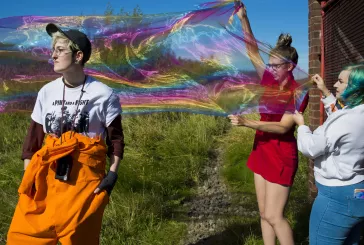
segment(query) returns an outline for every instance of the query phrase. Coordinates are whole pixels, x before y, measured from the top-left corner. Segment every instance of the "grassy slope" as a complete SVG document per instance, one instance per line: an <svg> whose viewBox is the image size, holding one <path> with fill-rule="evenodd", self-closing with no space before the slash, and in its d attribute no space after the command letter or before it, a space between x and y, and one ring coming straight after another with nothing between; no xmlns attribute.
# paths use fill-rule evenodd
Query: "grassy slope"
<svg viewBox="0 0 364 245"><path fill-rule="evenodd" d="M192 115L180 113L166 113L123 118L123 126L127 145L119 173L119 180L112 195L112 199L105 212L101 240L103 244L176 244L185 235L186 227L184 223L185 213L180 204L182 200L188 199L193 194L192 190L200 178L200 171L203 166L212 155L212 149L218 146L223 149L224 165L223 175L233 191L249 197L247 205L257 209L252 173L244 166L251 149L254 135L254 131L246 128L230 128L226 119L200 115ZM17 200L17 188L21 179L22 162L19 158L22 144L29 121L29 114L14 114L10 115L2 114L0 120L0 244L5 242L6 235ZM307 167L306 160L300 156L299 168L286 213L294 230L297 244L307 244L309 204L307 200ZM252 218L235 217L229 221L228 230L231 244L262 244L258 217Z"/></svg>
<svg viewBox="0 0 364 245"><path fill-rule="evenodd" d="M181 209L180 202L192 195L192 188L198 182L200 177L199 172L211 155L216 136L221 136L226 128L227 120L208 116L177 113L167 113L132 117L126 117L123 121L123 126L126 139L126 149L119 173L119 180L112 195L110 203L105 212L101 240L101 244L176 244L185 235L186 227L183 221L185 210ZM17 188L21 180L22 170L22 162L19 158L23 141L29 121L29 114L1 114L0 119L0 239L0 244L5 243L6 235L17 200Z"/></svg>

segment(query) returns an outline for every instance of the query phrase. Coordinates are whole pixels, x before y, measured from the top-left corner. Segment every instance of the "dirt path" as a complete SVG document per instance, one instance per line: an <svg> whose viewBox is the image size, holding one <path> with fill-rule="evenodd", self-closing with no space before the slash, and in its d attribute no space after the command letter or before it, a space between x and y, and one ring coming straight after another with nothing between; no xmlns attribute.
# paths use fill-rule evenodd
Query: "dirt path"
<svg viewBox="0 0 364 245"><path fill-rule="evenodd" d="M216 160L207 164L202 174L206 177L205 181L198 187L196 197L189 202L184 204L189 208L188 216L190 217L190 221L188 223L188 234L182 245L189 245L198 243L199 245L204 244L204 240L217 234L223 232L226 228L227 222L229 217L238 216L257 216L258 212L255 210L248 210L243 206L247 201L247 197L243 197L241 194L235 193L230 193L221 175L222 163L221 155L218 151L218 156Z"/></svg>

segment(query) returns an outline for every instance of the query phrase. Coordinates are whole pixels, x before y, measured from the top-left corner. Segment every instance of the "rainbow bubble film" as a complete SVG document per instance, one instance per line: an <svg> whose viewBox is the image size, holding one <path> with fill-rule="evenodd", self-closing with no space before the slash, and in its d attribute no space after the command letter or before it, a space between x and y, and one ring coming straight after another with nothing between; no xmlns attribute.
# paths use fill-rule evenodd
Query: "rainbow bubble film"
<svg viewBox="0 0 364 245"><path fill-rule="evenodd" d="M32 111L37 93L44 84L62 76L53 71L51 55L53 42L44 29L48 23L53 23L64 29L77 29L87 34L92 44L92 56L85 66L85 72L112 87L119 96L124 114L135 114L170 111L179 111L220 116L231 114L266 113L279 114L299 108L303 101L310 86L306 73L297 66L294 70L294 76L298 85L287 89L281 89L273 84L260 79L249 56L248 46L252 39L244 36L240 22L234 14L237 11L233 1L217 1L203 4L191 12L133 16L61 16L57 17L35 16L19 16L0 19L0 112ZM271 46L256 40L263 62L262 67L268 62ZM265 75L270 72L267 68Z"/></svg>

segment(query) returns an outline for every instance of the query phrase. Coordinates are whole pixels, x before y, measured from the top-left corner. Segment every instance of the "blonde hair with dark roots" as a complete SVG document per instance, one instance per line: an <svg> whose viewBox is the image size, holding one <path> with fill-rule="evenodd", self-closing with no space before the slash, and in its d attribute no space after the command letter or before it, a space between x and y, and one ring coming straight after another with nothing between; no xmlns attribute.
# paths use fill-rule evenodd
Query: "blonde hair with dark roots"
<svg viewBox="0 0 364 245"><path fill-rule="evenodd" d="M56 32L52 34L52 47L53 49L56 43L59 39L63 39L66 40L68 48L70 48L73 52L80 51L80 49L77 44L74 43L63 34L64 33L58 32Z"/></svg>
<svg viewBox="0 0 364 245"><path fill-rule="evenodd" d="M58 31L52 34L52 48L54 48L57 42L57 41L61 39L66 41L67 47L72 51L73 55L78 51L81 51L78 45L73 42L62 33ZM81 64L83 67L85 63L86 63L83 57Z"/></svg>
<svg viewBox="0 0 364 245"><path fill-rule="evenodd" d="M297 50L293 47L291 46L292 40L292 38L290 34L286 34L282 33L279 37L275 47L271 50L270 54L271 56L275 56L279 58L281 58L289 62L292 62L293 65L296 66L298 62L298 55Z"/></svg>

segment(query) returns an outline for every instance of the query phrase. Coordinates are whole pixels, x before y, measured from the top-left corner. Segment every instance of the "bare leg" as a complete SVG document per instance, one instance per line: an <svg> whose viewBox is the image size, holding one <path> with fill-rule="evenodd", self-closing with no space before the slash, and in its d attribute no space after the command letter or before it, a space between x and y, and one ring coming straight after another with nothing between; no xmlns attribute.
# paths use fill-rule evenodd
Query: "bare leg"
<svg viewBox="0 0 364 245"><path fill-rule="evenodd" d="M275 245L276 236L273 227L269 224L265 218L265 206L266 186L266 182L267 182L261 175L257 174L254 173L254 177L255 187L257 198L258 204L261 220L261 224L262 234L263 240L265 245Z"/></svg>
<svg viewBox="0 0 364 245"><path fill-rule="evenodd" d="M284 216L284 209L288 201L290 191L290 187L288 187L266 181L265 196L265 206L264 217L267 222L272 226L279 241L281 245L294 245L293 233L291 228L288 222Z"/></svg>

